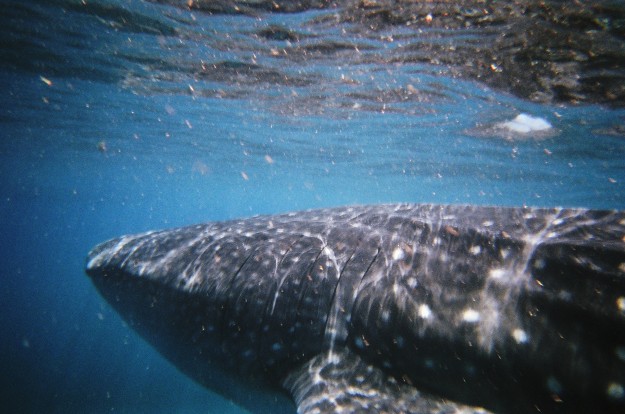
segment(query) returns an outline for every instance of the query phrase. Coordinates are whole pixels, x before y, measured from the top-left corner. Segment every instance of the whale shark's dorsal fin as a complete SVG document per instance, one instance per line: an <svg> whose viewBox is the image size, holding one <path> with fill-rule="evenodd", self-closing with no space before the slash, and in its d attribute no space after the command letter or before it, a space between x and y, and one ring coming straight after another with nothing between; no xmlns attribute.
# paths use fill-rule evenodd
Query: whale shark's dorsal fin
<svg viewBox="0 0 625 414"><path fill-rule="evenodd" d="M424 393L387 375L379 368L364 361L354 353L345 348L340 348L327 353L318 355L286 377L283 386L290 391L297 405L299 414L350 413L408 413L431 414L453 413L458 414L486 414L491 412L482 408L467 406Z"/></svg>

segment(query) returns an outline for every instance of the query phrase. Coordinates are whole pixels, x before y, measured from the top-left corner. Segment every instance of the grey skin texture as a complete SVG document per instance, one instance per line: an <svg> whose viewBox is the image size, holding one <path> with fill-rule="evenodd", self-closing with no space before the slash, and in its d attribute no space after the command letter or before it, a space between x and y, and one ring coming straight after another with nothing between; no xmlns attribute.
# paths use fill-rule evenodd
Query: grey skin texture
<svg viewBox="0 0 625 414"><path fill-rule="evenodd" d="M135 330L187 375L253 412L296 411L300 413L456 413L558 413L625 413L625 212L576 209L548 209L396 204L334 208L211 223L117 238L98 245L88 254L86 271L103 296Z"/></svg>

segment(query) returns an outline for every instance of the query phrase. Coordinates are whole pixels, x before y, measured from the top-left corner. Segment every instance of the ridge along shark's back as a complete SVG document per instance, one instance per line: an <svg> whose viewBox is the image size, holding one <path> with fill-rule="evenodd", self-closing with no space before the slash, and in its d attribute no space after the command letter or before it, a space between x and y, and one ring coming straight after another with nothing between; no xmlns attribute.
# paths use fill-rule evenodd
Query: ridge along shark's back
<svg viewBox="0 0 625 414"><path fill-rule="evenodd" d="M113 239L92 249L87 260L87 271L102 294L134 328L177 366L198 381L257 413L279 404L288 404L288 392L301 413L360 412L485 412L481 407L500 413L563 412L624 412L625 404L625 213L612 211L425 205L381 205L326 209L198 225Z"/></svg>

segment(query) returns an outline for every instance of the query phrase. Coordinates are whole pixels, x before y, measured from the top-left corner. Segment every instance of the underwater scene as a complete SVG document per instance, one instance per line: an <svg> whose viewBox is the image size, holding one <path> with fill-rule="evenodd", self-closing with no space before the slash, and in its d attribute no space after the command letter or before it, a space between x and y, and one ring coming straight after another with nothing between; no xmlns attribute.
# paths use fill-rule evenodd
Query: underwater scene
<svg viewBox="0 0 625 414"><path fill-rule="evenodd" d="M88 252L97 244L126 234L311 209L394 203L625 210L625 5L618 1L495 0L38 0L24 1L0 0L0 197L0 411L14 413L192 413L297 412L294 404L242 406L188 378L146 341L106 301L85 273ZM613 382L607 392L613 400L625 401L623 385ZM618 292L619 323L623 324L625 296ZM618 278L623 293L625 264L620 261ZM617 359L625 362L625 343L615 350ZM559 384L548 379L548 388L559 395ZM516 342L525 342L524 331L514 331ZM404 252L392 251L393 259L403 258ZM424 320L430 309L418 308ZM464 313L467 322L477 316Z"/></svg>

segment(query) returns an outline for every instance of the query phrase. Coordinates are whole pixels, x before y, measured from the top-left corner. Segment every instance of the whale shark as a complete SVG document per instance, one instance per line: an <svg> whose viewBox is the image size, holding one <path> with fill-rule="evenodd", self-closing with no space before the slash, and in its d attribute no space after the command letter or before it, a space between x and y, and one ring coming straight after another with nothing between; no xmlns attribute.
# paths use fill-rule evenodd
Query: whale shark
<svg viewBox="0 0 625 414"><path fill-rule="evenodd" d="M345 413L625 413L625 212L566 208L536 208L417 204L393 204L331 208L253 217L124 236L99 244L88 253L85 270L104 299L146 340L183 373L252 412Z"/></svg>

